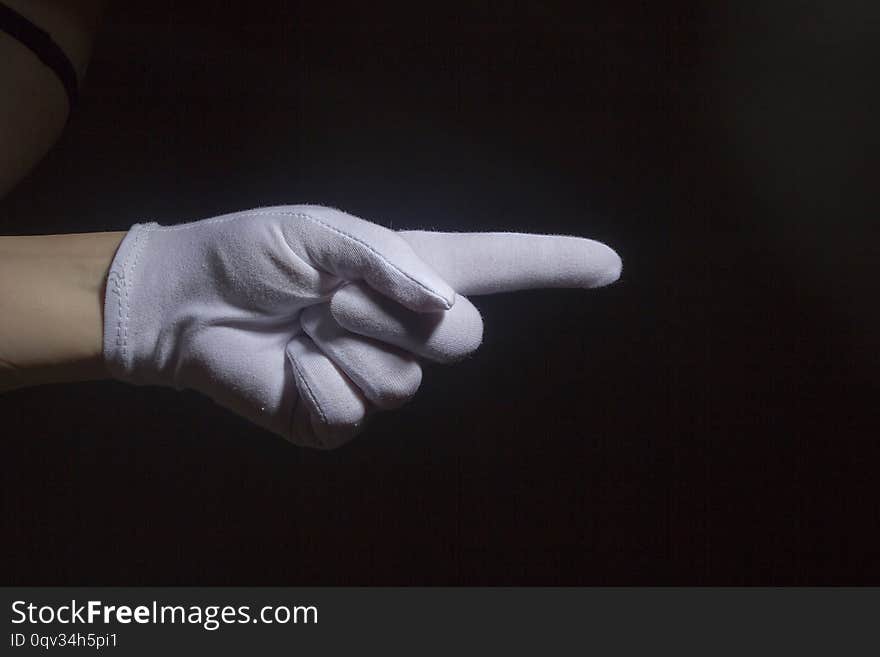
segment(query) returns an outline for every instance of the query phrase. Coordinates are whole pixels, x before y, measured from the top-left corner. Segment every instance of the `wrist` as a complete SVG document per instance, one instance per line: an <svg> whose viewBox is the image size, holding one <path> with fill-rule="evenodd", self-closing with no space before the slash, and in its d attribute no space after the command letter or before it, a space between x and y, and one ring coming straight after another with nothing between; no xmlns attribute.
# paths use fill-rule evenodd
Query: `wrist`
<svg viewBox="0 0 880 657"><path fill-rule="evenodd" d="M7 388L44 383L103 378L106 374L102 356L103 329L102 318L104 288L110 263L124 233L92 233L85 234L14 237L0 237L0 298L4 310L0 322L0 387Z"/></svg>
<svg viewBox="0 0 880 657"><path fill-rule="evenodd" d="M158 286L136 286L135 281L143 268L138 266L141 253L156 224L135 224L123 236L108 267L103 298L103 333L104 337L102 357L107 373L114 378L137 384L156 383L149 375L149 368L137 367L149 361L151 339L135 341L129 327L133 306L149 308L148 314L152 317L159 312L160 299L167 293ZM157 340L158 335L142 326L140 332Z"/></svg>

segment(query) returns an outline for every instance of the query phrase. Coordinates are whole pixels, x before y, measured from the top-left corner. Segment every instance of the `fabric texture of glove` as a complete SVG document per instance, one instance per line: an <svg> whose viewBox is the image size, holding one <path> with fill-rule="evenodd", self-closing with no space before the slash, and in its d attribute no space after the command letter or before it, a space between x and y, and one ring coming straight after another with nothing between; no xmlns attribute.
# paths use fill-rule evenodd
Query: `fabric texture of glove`
<svg viewBox="0 0 880 657"><path fill-rule="evenodd" d="M176 226L134 225L122 241L109 271L105 298L104 357L112 376L131 383L164 385L198 390L248 419L299 444L328 448L351 436L354 412L338 414L338 408L364 407L361 393L301 329L300 312L310 306L326 302L338 287L348 281L359 280L416 313L452 308L456 293L420 259L397 233L339 211L318 206L286 206L258 209ZM297 404L301 394L309 399L309 405ZM385 374L379 369L368 376L380 378ZM317 417L309 416L310 409L318 408ZM322 397L334 403L321 407Z"/></svg>
<svg viewBox="0 0 880 657"><path fill-rule="evenodd" d="M473 352L482 341L483 324L479 312L464 295L478 295L541 288L597 288L613 283L621 276L622 262L617 253L602 243L578 237L505 233L448 233L417 231L406 231L399 233L427 263L455 288L459 296L454 307L441 313L415 313L391 301L362 284L347 284L332 296L331 313L340 326L351 332L391 344L435 362L453 362Z"/></svg>
<svg viewBox="0 0 880 657"><path fill-rule="evenodd" d="M282 206L248 211L176 226L135 225L125 237L111 265L105 300L104 353L111 374L127 382L196 389L255 423L301 445L331 449L353 438L372 409L396 408L414 395L423 377L418 357L445 363L462 358L480 346L483 326L479 312L463 294L482 294L540 287L597 287L615 281L620 274L621 260L608 246L582 238L501 233L394 232L337 210L318 206Z"/></svg>

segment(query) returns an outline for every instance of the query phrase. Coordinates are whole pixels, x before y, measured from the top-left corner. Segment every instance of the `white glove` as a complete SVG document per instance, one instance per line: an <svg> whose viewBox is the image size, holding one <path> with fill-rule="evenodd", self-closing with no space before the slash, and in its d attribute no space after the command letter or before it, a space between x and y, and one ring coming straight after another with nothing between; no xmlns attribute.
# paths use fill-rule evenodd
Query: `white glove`
<svg viewBox="0 0 880 657"><path fill-rule="evenodd" d="M506 233L447 233L416 231L404 231L399 233L427 263L459 293L454 307L443 312L424 314L415 313L383 298L362 284L345 285L334 295L331 304L332 316L340 326L360 335L379 339L431 360L442 362L454 361L468 354L478 347L482 338L482 325L478 312L462 294L477 295L541 288L597 288L614 282L620 277L622 262L618 255L603 243L578 237Z"/></svg>
<svg viewBox="0 0 880 657"><path fill-rule="evenodd" d="M105 302L104 355L111 373L124 381L196 389L252 421L298 444L328 448L344 443L358 431L370 407L392 408L412 397L422 378L416 355L448 362L477 348L483 332L479 313L424 261L430 261L463 291L479 293L542 286L592 287L613 281L619 274L620 260L608 247L588 240L541 236L396 233L336 210L315 206L286 206L248 211L179 226L135 225L123 240L111 266ZM421 259L407 242L423 253Z"/></svg>
<svg viewBox="0 0 880 657"><path fill-rule="evenodd" d="M622 263L617 254L604 244L583 238L505 233L444 233L415 231L399 233L419 255L449 282L459 294L452 309L428 313L415 313L360 283L347 284L334 294L328 308L324 303L304 310L301 324L320 352L313 355L328 371L330 361L356 386L350 395L331 394L343 387L340 381L328 386L328 395L322 394L322 382L304 375L312 392L304 401L319 428L325 416L346 417L360 425L372 406L388 409L401 404L415 393L422 371L408 355L439 362L453 362L471 353L482 343L483 325L479 312L462 293L484 294L538 288L593 288L609 284L619 279Z"/></svg>
<svg viewBox="0 0 880 657"><path fill-rule="evenodd" d="M135 225L124 238L109 270L104 313L104 357L111 375L134 384L157 384L198 390L255 423L300 444L319 444L324 440L342 441L357 429L357 417L324 417L333 430L320 437L313 434L306 407L297 404L298 395L293 372L306 372L321 383L321 395L351 397L356 392L327 360L317 360L317 349L300 327L299 316L303 308L324 302L344 282L359 279L396 302L419 312L441 310L453 306L455 293L395 232L335 210L318 206L284 206L247 211L177 226ZM305 395L312 394L302 378L296 379Z"/></svg>

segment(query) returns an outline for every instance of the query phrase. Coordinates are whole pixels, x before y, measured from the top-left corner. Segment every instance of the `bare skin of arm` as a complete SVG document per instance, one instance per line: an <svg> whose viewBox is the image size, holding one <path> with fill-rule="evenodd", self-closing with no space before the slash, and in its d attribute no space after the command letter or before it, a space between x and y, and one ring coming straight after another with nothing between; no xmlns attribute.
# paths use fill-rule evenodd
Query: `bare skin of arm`
<svg viewBox="0 0 880 657"><path fill-rule="evenodd" d="M103 292L108 269L124 232L15 237L0 237L0 390L38 384L104 378L105 374L102 358L102 318Z"/></svg>
<svg viewBox="0 0 880 657"><path fill-rule="evenodd" d="M109 266L123 233L99 233L49 236L0 237L0 390L42 383L89 379L105 376L101 358L103 286ZM19 42L0 31L0 85L17 93L3 93L0 107L0 198L34 168L61 134L68 116L68 102L63 87L53 72ZM3 0L6 5L49 33L70 59L82 81L104 0Z"/></svg>

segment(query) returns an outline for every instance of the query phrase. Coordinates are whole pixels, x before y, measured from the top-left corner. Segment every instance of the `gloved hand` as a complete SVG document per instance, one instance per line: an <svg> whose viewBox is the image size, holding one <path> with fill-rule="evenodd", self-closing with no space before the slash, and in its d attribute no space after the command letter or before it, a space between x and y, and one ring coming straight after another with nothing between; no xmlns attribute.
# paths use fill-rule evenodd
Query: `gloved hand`
<svg viewBox="0 0 880 657"><path fill-rule="evenodd" d="M482 324L477 310L425 261L439 267L465 291L478 293L538 286L591 287L613 281L619 273L620 259L606 246L587 240L538 236L396 233L336 210L317 206L286 206L258 209L176 226L136 225L127 233L110 267L105 302L104 352L109 371L118 378L137 384L155 384L196 389L252 421L299 444L327 448L341 444L355 435L371 405L390 409L412 396L422 379L416 355L445 361L467 354L481 342ZM536 255L554 258L542 263Z"/></svg>
<svg viewBox="0 0 880 657"><path fill-rule="evenodd" d="M452 309L428 313L415 313L359 282L344 285L333 296L330 303L310 307L302 313L301 325L320 351L312 357L333 362L339 370L339 377L347 377L357 388L350 394L322 394L319 380L309 384L313 394L304 400L319 430L324 417L346 417L360 425L370 407L393 408L413 396L421 379L421 371L413 356L441 363L453 362L473 352L481 343L484 328L479 312L462 293L477 295L537 288L595 288L618 280L622 264L616 253L602 243L576 237L501 233L449 233L406 231L398 234L459 293ZM330 391L344 388L340 380L323 382Z"/></svg>

